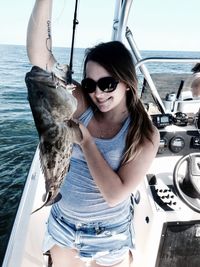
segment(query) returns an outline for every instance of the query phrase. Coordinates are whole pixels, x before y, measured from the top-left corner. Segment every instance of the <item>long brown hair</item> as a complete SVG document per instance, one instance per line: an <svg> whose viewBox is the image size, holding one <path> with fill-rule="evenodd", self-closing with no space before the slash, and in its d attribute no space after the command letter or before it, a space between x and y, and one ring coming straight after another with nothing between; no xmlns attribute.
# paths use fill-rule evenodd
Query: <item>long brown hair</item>
<svg viewBox="0 0 200 267"><path fill-rule="evenodd" d="M122 164L126 163L132 159L140 152L141 146L145 139L151 140L153 130L152 123L142 103L138 97L137 90L137 78L132 56L128 49L121 42L117 41L110 41L112 42L102 43L92 48L86 50L83 73L84 79L86 76L86 66L87 62L91 60L96 62L106 69L113 77L122 82L124 82L129 90L127 90L127 96L126 98L127 106L130 116L131 121L126 140L125 152L123 157ZM94 108L94 104L93 103L87 94L85 96L88 100L91 106Z"/></svg>

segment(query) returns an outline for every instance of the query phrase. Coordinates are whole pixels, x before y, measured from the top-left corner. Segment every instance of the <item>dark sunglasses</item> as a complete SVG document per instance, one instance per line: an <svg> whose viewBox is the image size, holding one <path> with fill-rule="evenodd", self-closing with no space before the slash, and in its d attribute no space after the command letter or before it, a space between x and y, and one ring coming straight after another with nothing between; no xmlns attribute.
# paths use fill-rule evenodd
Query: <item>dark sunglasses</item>
<svg viewBox="0 0 200 267"><path fill-rule="evenodd" d="M86 92L91 93L95 92L97 86L104 92L113 92L116 88L119 82L112 77L102 77L104 78L100 78L97 82L90 78L87 78L83 79L81 83L83 90L88 91Z"/></svg>

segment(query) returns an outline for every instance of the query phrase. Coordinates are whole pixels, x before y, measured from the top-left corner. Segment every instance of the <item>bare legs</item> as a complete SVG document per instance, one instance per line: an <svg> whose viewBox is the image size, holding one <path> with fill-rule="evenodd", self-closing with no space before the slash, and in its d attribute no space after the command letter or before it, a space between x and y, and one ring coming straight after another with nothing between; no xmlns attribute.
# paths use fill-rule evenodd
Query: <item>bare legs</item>
<svg viewBox="0 0 200 267"><path fill-rule="evenodd" d="M61 248L56 245L50 250L53 263L53 267L85 267L84 263L78 258L78 255L76 250L64 248Z"/></svg>
<svg viewBox="0 0 200 267"><path fill-rule="evenodd" d="M93 261L89 263L88 264L79 259L79 258L78 254L76 250L64 248L60 248L59 246L55 245L51 250L51 255L53 262L53 267L98 267L108 267L106 266L100 265ZM131 256L129 252L128 252L124 259L121 263L110 266L111 267L131 267Z"/></svg>

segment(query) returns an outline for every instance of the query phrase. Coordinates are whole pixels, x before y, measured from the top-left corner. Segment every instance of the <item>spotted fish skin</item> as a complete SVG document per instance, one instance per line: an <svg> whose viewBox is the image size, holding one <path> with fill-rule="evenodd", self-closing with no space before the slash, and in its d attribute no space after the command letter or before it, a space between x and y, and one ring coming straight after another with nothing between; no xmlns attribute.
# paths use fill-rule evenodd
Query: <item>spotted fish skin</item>
<svg viewBox="0 0 200 267"><path fill-rule="evenodd" d="M33 66L30 72L27 73L25 79L28 91L28 98L30 105L36 128L38 132L40 143L39 142L40 162L42 171L44 175L46 192L43 198L44 203L41 208L46 205L50 205L60 199L59 189L68 170L72 151L72 147L74 139L81 138L81 132L78 124L74 122L72 118L77 106L77 99L72 95L72 91L68 88L51 72L46 71L36 66Z"/></svg>

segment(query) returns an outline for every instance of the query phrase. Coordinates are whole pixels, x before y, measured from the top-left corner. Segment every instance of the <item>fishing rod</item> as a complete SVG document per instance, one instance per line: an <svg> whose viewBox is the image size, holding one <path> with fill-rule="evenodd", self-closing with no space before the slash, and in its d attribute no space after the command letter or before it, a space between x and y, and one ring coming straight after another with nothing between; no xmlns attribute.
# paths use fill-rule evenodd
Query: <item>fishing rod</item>
<svg viewBox="0 0 200 267"><path fill-rule="evenodd" d="M76 0L75 3L74 17L73 21L73 25L72 38L71 47L70 60L69 67L67 72L66 77L67 84L71 84L72 82L73 66L73 57L74 47L75 33L76 27L79 22L78 23L77 16L78 0Z"/></svg>

